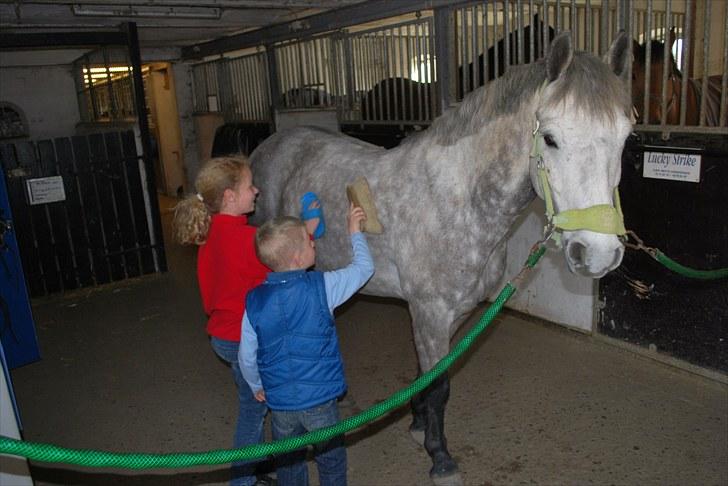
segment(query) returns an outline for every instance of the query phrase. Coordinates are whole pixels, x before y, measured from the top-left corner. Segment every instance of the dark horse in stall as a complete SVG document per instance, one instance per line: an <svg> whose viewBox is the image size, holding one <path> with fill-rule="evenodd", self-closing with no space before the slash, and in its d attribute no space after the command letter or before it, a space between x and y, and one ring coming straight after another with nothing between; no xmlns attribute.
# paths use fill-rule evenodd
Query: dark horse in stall
<svg viewBox="0 0 728 486"><path fill-rule="evenodd" d="M432 83L422 83L402 77L395 77L385 79L379 82L365 94L361 101L362 120L373 121L390 121L395 122L403 120L429 122L434 116L432 111L434 92Z"/></svg>
<svg viewBox="0 0 728 486"><path fill-rule="evenodd" d="M622 147L633 126L629 118L631 103L626 84L631 54L630 41L623 32L617 38L602 61L590 53L574 52L570 34L566 31L555 38L545 60L508 69L503 76L468 94L459 106L447 110L428 127L389 151L344 135L310 127L299 127L273 134L250 155L256 185L267 189L260 194L255 218L257 222L300 211L298 196L308 191L317 192L329 217L326 235L318 241L317 269L324 270L339 268L351 260L351 247L342 216L349 205L344 188L358 177L367 176L385 233L368 236L376 273L363 289L365 294L400 298L408 302L420 371L428 371L448 353L452 335L504 275L506 240L509 229L536 194L543 196L534 160L529 158L533 145L542 146L542 163L548 174L554 205L561 211L614 203L613 194L619 182ZM443 424L450 388L447 372L413 400L412 436L424 438L423 444L432 459L431 479L438 485L462 485L456 462L448 451ZM620 265L624 248L617 236L579 229L562 234L563 256L571 271L595 279Z"/></svg>
<svg viewBox="0 0 728 486"><path fill-rule="evenodd" d="M550 26L546 27L536 14L532 23L524 27L522 31L523 49L523 59L519 63L518 52L520 45L518 31L510 32L508 39L508 61L506 65L505 39L500 39L495 46L491 46L487 52L487 77L485 71L485 60L483 54L478 55L478 68L477 77L474 71L472 62L467 65L467 73L463 79L463 66L459 66L457 89L458 99L462 99L463 91L468 92L498 77L502 76L508 66L519 64L526 64L543 56L545 52L545 48L553 39L555 35L554 29ZM533 40L533 53L531 49L531 41L532 31L536 31ZM544 33L548 40L544 46ZM531 27L535 25L535 30Z"/></svg>
<svg viewBox="0 0 728 486"><path fill-rule="evenodd" d="M660 124L664 123L668 125L679 125L680 121L683 96L683 74L679 69L672 53L672 47L675 41L675 33L672 29L669 38L666 83L664 74L666 44L658 40L651 40L649 46L649 80L647 80L647 43L640 44L633 40L633 57L632 96L638 123ZM701 110L704 110L704 126L720 126L721 75L707 77L707 90L704 97L702 79L688 78L685 93L685 124L689 126L700 125ZM645 116L645 104L647 104L647 116ZM665 92L663 101L663 86Z"/></svg>
<svg viewBox="0 0 728 486"><path fill-rule="evenodd" d="M366 93L361 102L362 121L416 121L429 122L435 117L434 100L436 93L436 84L416 81L401 77L393 77L382 80ZM505 57L505 40L501 38L495 46L491 46L487 52L488 74L484 77L485 64L483 53L478 57L478 67L479 73L476 78L471 62L467 68L467 76L463 80L463 65L458 70L457 88L459 100L463 95L463 83L468 92L503 74L506 68ZM554 38L555 32L553 28L545 26L536 14L533 18L533 23L536 27L532 54L531 49L532 25L527 25L522 29L523 49L522 63L528 63L540 57L544 50L544 34L546 34L549 42ZM507 65L518 64L519 37L517 32L511 32L509 36L509 60ZM496 70L496 56L498 60Z"/></svg>

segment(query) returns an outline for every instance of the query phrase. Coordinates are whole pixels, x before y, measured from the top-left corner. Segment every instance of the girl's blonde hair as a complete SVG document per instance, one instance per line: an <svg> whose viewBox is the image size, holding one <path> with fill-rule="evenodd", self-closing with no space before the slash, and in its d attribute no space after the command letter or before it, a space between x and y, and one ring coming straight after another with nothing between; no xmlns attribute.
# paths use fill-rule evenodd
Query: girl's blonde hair
<svg viewBox="0 0 728 486"><path fill-rule="evenodd" d="M251 171L247 157L240 155L213 158L206 162L199 172L195 182L196 194L189 195L175 206L173 223L175 238L179 243L201 245L205 243L209 229L211 216L220 211L225 190L234 188L240 181L245 170Z"/></svg>

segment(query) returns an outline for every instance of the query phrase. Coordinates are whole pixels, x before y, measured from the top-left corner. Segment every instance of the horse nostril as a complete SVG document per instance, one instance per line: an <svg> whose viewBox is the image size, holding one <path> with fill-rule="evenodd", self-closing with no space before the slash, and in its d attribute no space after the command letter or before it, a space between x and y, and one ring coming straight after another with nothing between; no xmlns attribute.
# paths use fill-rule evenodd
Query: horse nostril
<svg viewBox="0 0 728 486"><path fill-rule="evenodd" d="M585 262L586 250L586 246L579 242L573 241L568 244L567 250L567 254L573 265L578 268L584 266Z"/></svg>

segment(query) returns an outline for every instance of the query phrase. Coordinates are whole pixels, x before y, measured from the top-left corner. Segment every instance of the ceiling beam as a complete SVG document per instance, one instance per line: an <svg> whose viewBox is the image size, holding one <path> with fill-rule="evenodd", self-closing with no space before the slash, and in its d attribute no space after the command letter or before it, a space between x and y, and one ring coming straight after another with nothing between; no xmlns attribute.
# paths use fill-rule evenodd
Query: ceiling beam
<svg viewBox="0 0 728 486"><path fill-rule="evenodd" d="M229 36L182 48L182 58L187 60L198 59L231 51L303 37L334 30L354 25L422 10L464 3L463 0L370 0L365 2L351 5L300 19L296 21L279 24L264 28Z"/></svg>
<svg viewBox="0 0 728 486"><path fill-rule="evenodd" d="M364 0L244 0L197 0L193 3L187 0L87 0L24 0L23 4L85 5L97 5L150 6L189 7L193 6L204 7L217 7L245 9L282 9L335 8L358 3ZM9 3L8 0L0 0L0 3Z"/></svg>
<svg viewBox="0 0 728 486"><path fill-rule="evenodd" d="M0 47L4 49L64 47L94 46L107 45L127 45L127 34L122 32L105 31L107 32L70 32L38 33L4 33L0 32Z"/></svg>

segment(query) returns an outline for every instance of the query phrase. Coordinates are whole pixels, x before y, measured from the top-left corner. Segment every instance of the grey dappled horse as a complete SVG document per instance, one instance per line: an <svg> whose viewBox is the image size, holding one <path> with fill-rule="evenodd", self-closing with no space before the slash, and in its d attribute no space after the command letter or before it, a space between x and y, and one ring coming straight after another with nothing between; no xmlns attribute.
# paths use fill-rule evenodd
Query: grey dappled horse
<svg viewBox="0 0 728 486"><path fill-rule="evenodd" d="M569 32L556 37L546 58L534 64L510 68L504 76L470 93L458 107L448 110L426 130L403 141L400 146L386 150L349 137L312 128L297 128L271 136L251 155L255 184L261 188L256 218L259 222L280 214L299 214L299 195L314 190L322 200L328 233L317 242L317 268L330 269L348 264L352 255L344 221L348 204L344 188L359 176L367 176L384 230L382 235L367 235L377 270L362 292L372 295L397 297L408 301L420 369L427 370L448 353L451 336L479 302L483 301L504 271L506 234L517 217L534 197L535 165L528 159L537 120L545 143L543 155L557 211L613 203L613 192L620 179L620 158L625 139L630 132L630 97L624 80L631 57L629 38L620 33L605 57L606 63L591 54L574 52ZM445 405L449 395L449 378L445 375L413 401L413 435L424 435L424 445L434 462L430 475L437 484L461 484L456 464L447 450L443 424ZM572 272L596 278L620 265L624 248L616 236L581 230L563 233L564 256Z"/></svg>

